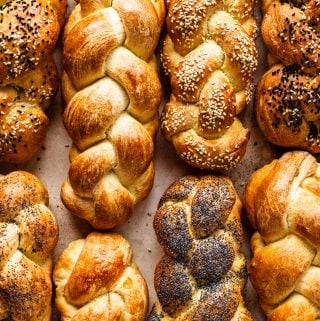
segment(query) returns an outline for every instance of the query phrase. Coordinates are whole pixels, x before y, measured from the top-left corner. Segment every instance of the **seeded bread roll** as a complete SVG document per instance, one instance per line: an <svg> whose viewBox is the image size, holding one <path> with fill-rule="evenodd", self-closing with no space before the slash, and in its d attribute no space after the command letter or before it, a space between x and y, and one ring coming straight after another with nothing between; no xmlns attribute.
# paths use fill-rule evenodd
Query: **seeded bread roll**
<svg viewBox="0 0 320 321"><path fill-rule="evenodd" d="M146 197L153 186L154 174L153 156L154 148L153 140L158 129L158 108L161 101L161 86L157 73L154 52L157 45L164 16L164 0L110 0L81 0L71 14L65 29L63 57L65 70L62 81L63 96L68 104L64 113L64 124L74 143L70 153L70 166L68 178L63 185L61 195L63 201L67 208L77 215L87 220L97 229L108 229L124 223L132 213L134 205Z"/></svg>
<svg viewBox="0 0 320 321"><path fill-rule="evenodd" d="M246 211L252 226L258 231L252 236L251 243L253 257L249 269L250 278L260 298L261 305L268 317L268 321L318 321L320 317L320 212L320 165L311 154L301 151L293 151L285 154L279 159L273 161L255 172L251 177L247 185L244 198Z"/></svg>
<svg viewBox="0 0 320 321"><path fill-rule="evenodd" d="M157 294L159 300L154 306L147 321L189 321L193 320L246 321L254 321L245 307L242 292L247 278L246 260L241 252L242 236L242 228L240 220L241 203L230 179L223 176L205 176L198 178L191 175L178 180L170 186L161 198L154 220L154 228L159 242L163 247L165 254L156 267L154 281Z"/></svg>
<svg viewBox="0 0 320 321"><path fill-rule="evenodd" d="M51 257L58 240L58 226L55 218L48 207L48 193L42 183L34 176L29 173L21 171L15 171L6 176L0 175L0 320L25 321L51 321L51 308L52 286L51 277L52 261Z"/></svg>
<svg viewBox="0 0 320 321"><path fill-rule="evenodd" d="M61 314L61 321L116 321L120 320L133 321L144 321L148 308L148 291L146 283L135 263L132 262L132 251L129 242L118 234L113 233L105 234L95 232L88 235L85 239L81 239L71 242L68 246L61 254L58 259L54 269L54 282L56 286L56 305Z"/></svg>
<svg viewBox="0 0 320 321"><path fill-rule="evenodd" d="M266 0L262 2L263 8L262 36L269 51L269 64L271 68L262 77L257 88L255 104L255 111L257 122L269 141L280 146L301 148L313 153L320 153L320 110L319 106L320 100L320 66L319 62L320 50L320 4L319 0L299 1L274 1Z"/></svg>
<svg viewBox="0 0 320 321"><path fill-rule="evenodd" d="M172 0L167 2L168 9L167 24L168 33L166 37L162 54L163 67L171 82L172 92L169 103L165 106L161 119L161 126L164 136L173 143L178 155L185 161L194 167L216 170L225 170L237 165L244 154L249 137L249 131L243 127L237 116L251 99L253 90L253 74L257 65L257 54L254 42L256 27L253 16L254 0L224 1L202 0Z"/></svg>
<svg viewBox="0 0 320 321"><path fill-rule="evenodd" d="M40 147L45 137L48 119L44 111L51 103L58 89L58 73L52 57L52 52L58 38L60 29L64 22L67 0L0 0L0 124L0 162L20 163L29 160Z"/></svg>

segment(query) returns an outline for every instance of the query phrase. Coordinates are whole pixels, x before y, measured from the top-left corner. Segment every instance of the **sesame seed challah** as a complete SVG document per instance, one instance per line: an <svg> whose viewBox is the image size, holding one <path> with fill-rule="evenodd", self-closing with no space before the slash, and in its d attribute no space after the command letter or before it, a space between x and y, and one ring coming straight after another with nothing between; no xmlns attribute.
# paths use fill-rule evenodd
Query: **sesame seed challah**
<svg viewBox="0 0 320 321"><path fill-rule="evenodd" d="M80 0L71 15L65 28L63 57L64 61L63 90L64 98L68 104L64 114L64 124L74 143L70 153L71 163L68 178L63 185L61 193L62 199L67 208L88 221L97 229L108 229L125 222L131 213L134 205L146 197L153 185L154 172L153 161L154 139L158 125L158 109L161 99L161 86L157 75L154 53L157 44L164 15L164 4L162 0L134 0L120 1L98 0L94 1Z"/></svg>
<svg viewBox="0 0 320 321"><path fill-rule="evenodd" d="M243 0L232 1L212 0L167 0L168 9L167 24L167 33L162 54L162 60L165 71L169 76L171 82L172 92L169 103L165 106L161 119L161 126L164 136L173 143L178 155L185 161L194 167L216 170L229 169L237 164L244 154L249 137L249 132L236 117L251 99L253 90L253 73L257 65L257 55L254 42L256 27L253 16L254 0L247 1Z"/></svg>
<svg viewBox="0 0 320 321"><path fill-rule="evenodd" d="M260 298L261 305L268 317L268 321L318 321L320 317L320 223L320 165L312 155L306 152L296 151L284 154L280 159L276 160L256 171L251 177L245 190L245 207L251 224L258 231L252 236L251 243L253 257L249 269L250 279Z"/></svg>
<svg viewBox="0 0 320 321"><path fill-rule="evenodd" d="M144 321L148 308L148 291L146 283L135 263L132 262L132 251L130 245L127 240L120 235L115 233L105 234L94 232L85 237L87 239L81 239L71 242L66 249L62 252L57 261L54 270L54 281L56 288L56 305L61 314L61 321L117 321L121 320L130 321Z"/></svg>
<svg viewBox="0 0 320 321"><path fill-rule="evenodd" d="M259 126L268 140L276 145L288 147L294 147L314 153L320 153L320 65L319 61L320 51L320 0L298 1L277 1L263 0L262 4L263 12L262 35L269 52L269 63L271 67L262 77L257 87L255 103L255 114Z"/></svg>
<svg viewBox="0 0 320 321"><path fill-rule="evenodd" d="M240 218L241 202L229 178L222 176L205 176L198 178L194 176L189 176L179 179L169 187L162 197L154 219L154 228L158 239L164 250L165 254L156 267L154 282L159 301L155 304L147 320L150 321L254 321L245 307L242 293L247 277L246 261L241 251L242 237L242 228Z"/></svg>
<svg viewBox="0 0 320 321"><path fill-rule="evenodd" d="M29 160L39 148L44 139L48 122L48 119L44 111L51 103L58 89L58 73L52 56L52 52L58 38L60 29L64 22L67 0L0 0L0 7L0 162L20 163Z"/></svg>
<svg viewBox="0 0 320 321"><path fill-rule="evenodd" d="M48 194L46 189L36 177L29 173L21 171L17 171L5 176L0 175L0 320L25 321L51 321L51 302L52 290L51 275L52 261L51 257L58 240L58 226L54 217L48 207Z"/></svg>

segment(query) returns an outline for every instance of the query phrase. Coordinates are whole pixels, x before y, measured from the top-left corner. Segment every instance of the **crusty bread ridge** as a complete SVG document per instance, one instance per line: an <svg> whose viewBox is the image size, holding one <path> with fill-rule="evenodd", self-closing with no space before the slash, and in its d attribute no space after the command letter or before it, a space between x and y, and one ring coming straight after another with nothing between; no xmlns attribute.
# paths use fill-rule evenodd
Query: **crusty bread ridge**
<svg viewBox="0 0 320 321"><path fill-rule="evenodd" d="M44 186L36 177L29 173L21 171L17 171L4 176L0 175L0 262L0 320L31 321L51 321L51 304L52 290L51 275L52 261L51 257L58 240L58 226L55 218L48 207L48 193Z"/></svg>
<svg viewBox="0 0 320 321"><path fill-rule="evenodd" d="M320 316L320 258L319 254L320 244L320 165L312 155L306 152L296 151L284 154L280 159L276 160L256 171L251 177L246 188L244 200L247 213L252 226L257 230L251 240L253 256L249 269L250 278L260 298L261 305L268 317L268 321L317 321Z"/></svg>
<svg viewBox="0 0 320 321"><path fill-rule="evenodd" d="M225 1L207 0L172 0L167 2L168 9L167 22L167 30L162 55L162 60L165 71L170 78L172 93L169 101L164 108L161 118L161 126L164 136L173 143L178 155L189 164L195 167L213 170L227 170L237 165L243 156L245 152L249 137L249 130L245 129L237 117L251 99L253 92L253 74L257 65L257 53L254 42L256 31L255 21L253 17L254 0Z"/></svg>
<svg viewBox="0 0 320 321"><path fill-rule="evenodd" d="M263 17L261 33L269 53L268 59L270 68L262 77L258 85L255 97L255 113L257 121L266 138L271 142L277 145L287 147L293 147L306 150L312 153L320 153L320 111L319 107L320 97L320 65L319 61L320 51L320 9L319 0L303 1L267 1L262 1Z"/></svg>
<svg viewBox="0 0 320 321"><path fill-rule="evenodd" d="M34 1L24 0L1 0L0 5L0 127L0 162L20 163L29 160L41 146L45 137L48 119L44 111L52 102L59 86L58 73L52 55L53 50L58 38L60 30L64 22L66 10L67 0L38 0Z"/></svg>
<svg viewBox="0 0 320 321"><path fill-rule="evenodd" d="M134 321L144 321L148 308L148 291L146 283L141 274L136 264L132 262L132 251L128 241L118 234L114 233L105 234L94 232L88 235L85 239L81 239L71 242L68 246L60 255L56 263L53 276L56 287L56 305L61 314L61 321L78 321L82 320L99 321L115 321L119 320Z"/></svg>
<svg viewBox="0 0 320 321"><path fill-rule="evenodd" d="M165 254L157 265L154 278L155 287L159 301L156 302L147 320L152 321L180 321L203 320L236 321L253 321L252 317L245 306L242 291L245 285L247 276L246 261L241 251L242 240L243 236L240 218L241 203L230 179L224 176L187 176L177 180L169 187L160 200L158 209L154 219L154 228L159 242L164 250Z"/></svg>
<svg viewBox="0 0 320 321"><path fill-rule="evenodd" d="M61 193L62 200L69 210L87 220L97 229L108 229L125 222L132 212L134 205L146 197L152 188L154 176L153 154L154 148L153 140L158 129L158 109L161 99L161 86L157 75L154 53L159 37L165 10L163 1L139 0L119 1L81 0L72 12L65 29L63 54L64 70L62 85L64 98L68 104L64 113L64 124L74 143L70 153L70 166L68 178L63 185Z"/></svg>

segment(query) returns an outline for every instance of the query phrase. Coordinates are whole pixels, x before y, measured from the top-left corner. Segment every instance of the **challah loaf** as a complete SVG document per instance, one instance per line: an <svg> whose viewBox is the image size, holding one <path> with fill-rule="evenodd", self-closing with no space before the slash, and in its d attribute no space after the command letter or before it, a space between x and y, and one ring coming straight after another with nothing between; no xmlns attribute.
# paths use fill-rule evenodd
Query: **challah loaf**
<svg viewBox="0 0 320 321"><path fill-rule="evenodd" d="M245 284L247 275L245 258L241 252L242 234L242 228L240 218L241 203L230 179L223 176L205 176L198 178L191 175L178 180L170 186L161 199L154 220L154 227L158 240L166 253L156 267L155 276L155 287L159 301L154 306L147 321L194 321L198 320L223 321L249 321L253 320L244 305L244 301L241 293Z"/></svg>
<svg viewBox="0 0 320 321"><path fill-rule="evenodd" d="M319 254L320 244L320 166L312 155L306 152L297 151L286 154L255 172L250 179L245 191L245 207L252 226L258 231L252 237L251 244L254 255L249 268L250 278L259 295L262 307L268 316L268 321L317 321L320 317L320 258Z"/></svg>
<svg viewBox="0 0 320 321"><path fill-rule="evenodd" d="M58 89L58 76L56 67L52 57L52 52L58 38L60 29L64 21L66 9L66 0L35 0L31 1L21 0L0 0L0 7L0 162L7 162L20 163L29 160L39 148L44 140L48 119L44 112L52 101Z"/></svg>
<svg viewBox="0 0 320 321"><path fill-rule="evenodd" d="M320 4L319 0L299 1L276 1L262 0L263 8L262 36L269 51L269 64L272 68L264 74L259 83L256 94L255 111L257 121L266 138L271 142L277 145L289 147L297 147L315 153L320 153L320 128L319 124L320 116L319 108L320 96L320 65L319 61L320 51Z"/></svg>
<svg viewBox="0 0 320 321"><path fill-rule="evenodd" d="M63 91L64 97L68 104L64 114L64 124L74 143L70 155L71 164L68 178L62 188L61 196L66 207L76 214L86 219L97 229L108 229L125 222L131 213L134 205L146 197L152 187L154 175L153 158L153 142L158 126L158 109L161 99L161 87L156 71L156 65L153 53L157 44L164 15L164 4L162 0L92 1L80 0L70 17L65 30L63 56L64 60Z"/></svg>
<svg viewBox="0 0 320 321"><path fill-rule="evenodd" d="M132 251L129 243L123 237L118 234L104 234L93 232L87 236L87 238L74 241L64 250L58 259L54 269L54 280L56 287L56 304L58 309L61 313L61 321L68 321L93 320L106 321L124 320L129 321L143 321L146 315L148 308L148 292L146 283L141 274L138 268L132 261Z"/></svg>
<svg viewBox="0 0 320 321"><path fill-rule="evenodd" d="M236 165L244 155L249 136L249 132L236 117L251 99L253 88L253 74L257 65L256 49L254 42L256 27L253 15L254 0L225 1L203 0L199 1L191 0L172 0L167 2L168 6L167 27L168 33L166 37L162 55L162 60L165 71L170 77L172 92L169 103L165 106L161 119L161 126L164 136L173 143L178 154L183 160L195 167L216 170L228 169Z"/></svg>
<svg viewBox="0 0 320 321"><path fill-rule="evenodd" d="M36 177L26 172L18 171L5 176L0 176L0 303L0 320L29 321L51 321L51 304L52 286L50 277L52 265L51 256L58 240L58 226L54 217L48 207L48 194L46 189Z"/></svg>

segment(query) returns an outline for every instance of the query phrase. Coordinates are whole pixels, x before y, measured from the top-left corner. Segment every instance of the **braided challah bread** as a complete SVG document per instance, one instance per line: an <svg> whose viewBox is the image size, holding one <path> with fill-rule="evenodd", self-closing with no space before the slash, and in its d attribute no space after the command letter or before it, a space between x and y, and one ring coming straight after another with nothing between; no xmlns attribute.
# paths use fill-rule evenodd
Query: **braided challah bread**
<svg viewBox="0 0 320 321"><path fill-rule="evenodd" d="M271 142L277 145L289 147L297 147L315 153L320 153L320 111L319 107L320 99L320 65L319 61L320 51L320 0L298 1L276 1L262 0L264 18L262 24L262 35L269 52L269 64L272 68L264 74L259 83L256 94L255 112L257 121L266 138Z"/></svg>
<svg viewBox="0 0 320 321"><path fill-rule="evenodd" d="M64 250L58 259L54 269L54 280L56 287L56 305L61 314L61 321L82 321L86 320L95 321L115 321L119 320L134 321L144 321L148 308L148 291L146 283L141 274L136 264L132 262L132 251L129 243L121 235L112 233L108 234L104 234L93 232L87 236L87 238L74 241Z"/></svg>
<svg viewBox="0 0 320 321"><path fill-rule="evenodd" d="M74 143L70 153L71 164L68 179L63 185L61 194L64 204L74 213L88 220L95 228L102 229L111 228L125 222L131 213L134 205L146 197L152 187L154 175L153 154L154 147L153 142L158 126L158 109L161 99L161 86L157 75L155 58L153 53L157 44L164 15L164 4L162 0L139 0L115 1L99 0L93 1L80 0L69 18L64 35L64 62L63 89L64 97L68 104L64 114L64 124Z"/></svg>
<svg viewBox="0 0 320 321"><path fill-rule="evenodd" d="M320 166L312 155L306 152L295 151L286 154L255 172L250 179L245 191L245 207L252 226L258 230L251 239L251 244L254 256L250 265L249 272L251 280L259 295L262 307L268 316L268 321L318 321L320 317L320 258L319 254L320 244Z"/></svg>
<svg viewBox="0 0 320 321"><path fill-rule="evenodd" d="M54 217L48 207L48 194L46 189L36 177L27 172L17 171L5 176L0 176L0 320L25 321L51 321L51 307L52 285L50 276L52 265L51 256L58 240L58 226Z"/></svg>
<svg viewBox="0 0 320 321"><path fill-rule="evenodd" d="M165 106L161 119L161 127L164 135L168 140L172 141L179 156L189 164L196 167L214 170L228 169L236 165L244 154L249 137L249 132L236 117L251 99L253 88L253 73L257 65L256 49L254 42L256 27L253 17L254 1L190 0L168 0L167 34L162 54L163 66L171 81L172 93L169 103Z"/></svg>
<svg viewBox="0 0 320 321"><path fill-rule="evenodd" d="M244 305L244 301L241 293L245 285L247 274L245 258L241 252L242 234L242 228L240 218L241 203L230 179L223 176L205 176L198 178L191 175L178 180L170 186L161 199L154 220L154 227L157 237L165 252L155 271L155 287L159 301L154 306L147 321L217 321L253 321Z"/></svg>
<svg viewBox="0 0 320 321"><path fill-rule="evenodd" d="M19 163L29 160L39 148L45 137L48 119L44 112L52 101L58 89L58 73L52 56L52 52L58 38L60 29L64 21L66 9L66 0L0 0L0 162L8 162Z"/></svg>

